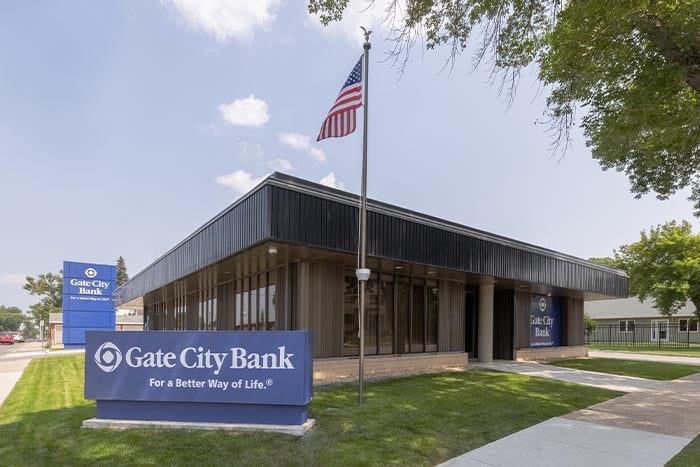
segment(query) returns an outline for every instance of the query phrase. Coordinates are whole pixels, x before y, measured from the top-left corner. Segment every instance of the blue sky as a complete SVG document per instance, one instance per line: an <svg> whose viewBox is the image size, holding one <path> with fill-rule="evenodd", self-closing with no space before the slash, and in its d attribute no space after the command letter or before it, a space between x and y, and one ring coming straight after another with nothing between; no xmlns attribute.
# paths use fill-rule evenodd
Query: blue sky
<svg viewBox="0 0 700 467"><path fill-rule="evenodd" d="M314 142L323 118L362 51L359 24L374 28L370 64L369 160L368 193L370 197L581 257L610 255L615 247L638 240L640 231L672 219L695 221L685 192L661 203L651 195L635 201L624 174L601 171L577 131L572 147L561 161L550 156L550 137L536 121L543 114L545 97L533 76L524 77L511 109L488 83L486 70L471 73L470 57L464 54L451 71L442 71L448 50L414 51L402 77L384 59L391 45L384 41L381 1L362 15L363 1L354 0L344 22L325 29L306 12L305 2L272 0L241 1L199 0L48 1L2 2L0 14L0 304L25 308L37 301L21 289L25 276L60 270L63 260L114 263L121 254L133 276L274 170L360 192L362 129L347 137Z"/></svg>

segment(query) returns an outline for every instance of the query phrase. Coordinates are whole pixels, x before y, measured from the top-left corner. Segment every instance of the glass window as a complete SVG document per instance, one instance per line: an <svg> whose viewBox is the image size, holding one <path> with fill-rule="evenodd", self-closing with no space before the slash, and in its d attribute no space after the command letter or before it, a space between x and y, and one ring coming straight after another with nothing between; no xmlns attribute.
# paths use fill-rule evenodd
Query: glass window
<svg viewBox="0 0 700 467"><path fill-rule="evenodd" d="M250 283L250 310L249 308L250 325L249 330L256 330L258 321L258 298L257 277L252 275L249 279Z"/></svg>
<svg viewBox="0 0 700 467"><path fill-rule="evenodd" d="M698 332L698 321L695 319L679 319L679 332Z"/></svg>
<svg viewBox="0 0 700 467"><path fill-rule="evenodd" d="M424 317L425 309L424 303L425 295L425 287L421 284L413 284L412 289L413 293L412 298L411 323L411 352L424 352L424 329L425 321Z"/></svg>
<svg viewBox="0 0 700 467"><path fill-rule="evenodd" d="M235 283L235 290L236 290L234 302L234 314L235 318L234 326L234 330L242 330L242 321L241 317L242 315L241 311L242 303L242 293L241 291L242 283L239 279Z"/></svg>
<svg viewBox="0 0 700 467"><path fill-rule="evenodd" d="M383 276L380 285L380 290L378 308L379 347L379 354L389 354L393 352L393 317L394 289L393 278L389 276Z"/></svg>
<svg viewBox="0 0 700 467"><path fill-rule="evenodd" d="M267 327L266 323L267 321L267 282L266 273L262 273L259 277L259 288L258 297L259 301L258 320L258 330L265 330Z"/></svg>
<svg viewBox="0 0 700 467"><path fill-rule="evenodd" d="M635 331L635 321L633 320L620 320L619 323L619 331L622 333L630 333Z"/></svg>
<svg viewBox="0 0 700 467"><path fill-rule="evenodd" d="M410 331L411 318L410 311L410 285L408 282L408 278L400 277L397 286L397 351L400 353L405 353L409 352L410 346L410 340L411 336Z"/></svg>
<svg viewBox="0 0 700 467"><path fill-rule="evenodd" d="M248 279L243 279L242 283L243 291L242 289L241 314L241 330L248 330L250 321L249 314L249 291L248 286L249 284Z"/></svg>
<svg viewBox="0 0 700 467"><path fill-rule="evenodd" d="M365 291L366 296L365 323L365 354L368 355L377 353L377 341L378 327L377 323L378 315L378 284L376 278L366 282Z"/></svg>
<svg viewBox="0 0 700 467"><path fill-rule="evenodd" d="M267 305L267 329L272 330L276 329L276 321L277 299L278 301L276 286L278 270L274 270L269 272L268 279L268 289L267 296L268 300Z"/></svg>
<svg viewBox="0 0 700 467"><path fill-rule="evenodd" d="M433 352L438 350L438 320L439 310L438 295L438 287L434 284L428 284L427 291L427 316L426 351Z"/></svg>
<svg viewBox="0 0 700 467"><path fill-rule="evenodd" d="M359 343L357 335L358 331L358 293L357 280L352 271L347 271L345 277L344 306L344 320L343 343L343 355L347 356L359 354Z"/></svg>

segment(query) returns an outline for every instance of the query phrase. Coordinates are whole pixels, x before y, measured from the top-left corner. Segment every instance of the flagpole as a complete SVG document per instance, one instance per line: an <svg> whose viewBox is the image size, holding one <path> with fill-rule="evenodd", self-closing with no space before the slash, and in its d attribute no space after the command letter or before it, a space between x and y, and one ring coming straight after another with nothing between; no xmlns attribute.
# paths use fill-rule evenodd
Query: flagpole
<svg viewBox="0 0 700 467"><path fill-rule="evenodd" d="M368 113L368 80L369 52L371 45L369 41L369 37L372 31L368 31L361 26L364 32L365 41L363 46L364 50L364 61L363 74L364 84L363 88L364 92L363 131L363 150L362 173L361 198L360 233L360 263L357 275L360 285L359 308L360 306L359 321L359 338L360 342L359 355L359 386L358 403L361 405L363 401L364 365L365 295L366 282L369 278L369 271L366 267L366 238L367 198L366 189L367 181Z"/></svg>

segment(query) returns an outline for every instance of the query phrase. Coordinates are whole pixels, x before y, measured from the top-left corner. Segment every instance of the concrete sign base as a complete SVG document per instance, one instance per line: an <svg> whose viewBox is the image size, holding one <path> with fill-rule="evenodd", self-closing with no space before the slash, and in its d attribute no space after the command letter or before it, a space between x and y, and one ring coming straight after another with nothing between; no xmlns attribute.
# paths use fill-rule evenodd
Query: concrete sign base
<svg viewBox="0 0 700 467"><path fill-rule="evenodd" d="M200 422L159 421L147 420L121 420L92 418L83 421L83 428L121 429L146 428L183 429L216 430L247 432L272 432L301 437L315 426L315 419L307 419L305 423L298 425L245 424L218 423Z"/></svg>

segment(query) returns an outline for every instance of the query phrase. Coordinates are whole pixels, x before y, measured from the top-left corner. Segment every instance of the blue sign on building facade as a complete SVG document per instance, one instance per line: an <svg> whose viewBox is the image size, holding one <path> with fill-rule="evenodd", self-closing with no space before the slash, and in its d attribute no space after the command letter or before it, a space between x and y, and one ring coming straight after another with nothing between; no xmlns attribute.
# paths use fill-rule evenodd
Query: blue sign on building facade
<svg viewBox="0 0 700 467"><path fill-rule="evenodd" d="M313 360L313 343L310 331L273 331L265 332L215 331L98 332L87 332L85 376L85 399L97 399L96 414L99 419L153 420L290 425L303 425L307 419L307 406L312 396Z"/></svg>
<svg viewBox="0 0 700 467"><path fill-rule="evenodd" d="M531 299L530 314L530 347L552 347L561 346L561 314L560 299L557 297L552 297L541 295L532 295Z"/></svg>
<svg viewBox="0 0 700 467"><path fill-rule="evenodd" d="M81 348L85 346L85 334L87 330L101 330L110 331L115 329L115 313L113 305L112 296L116 287L116 266L109 265L63 261L63 342L65 348Z"/></svg>

